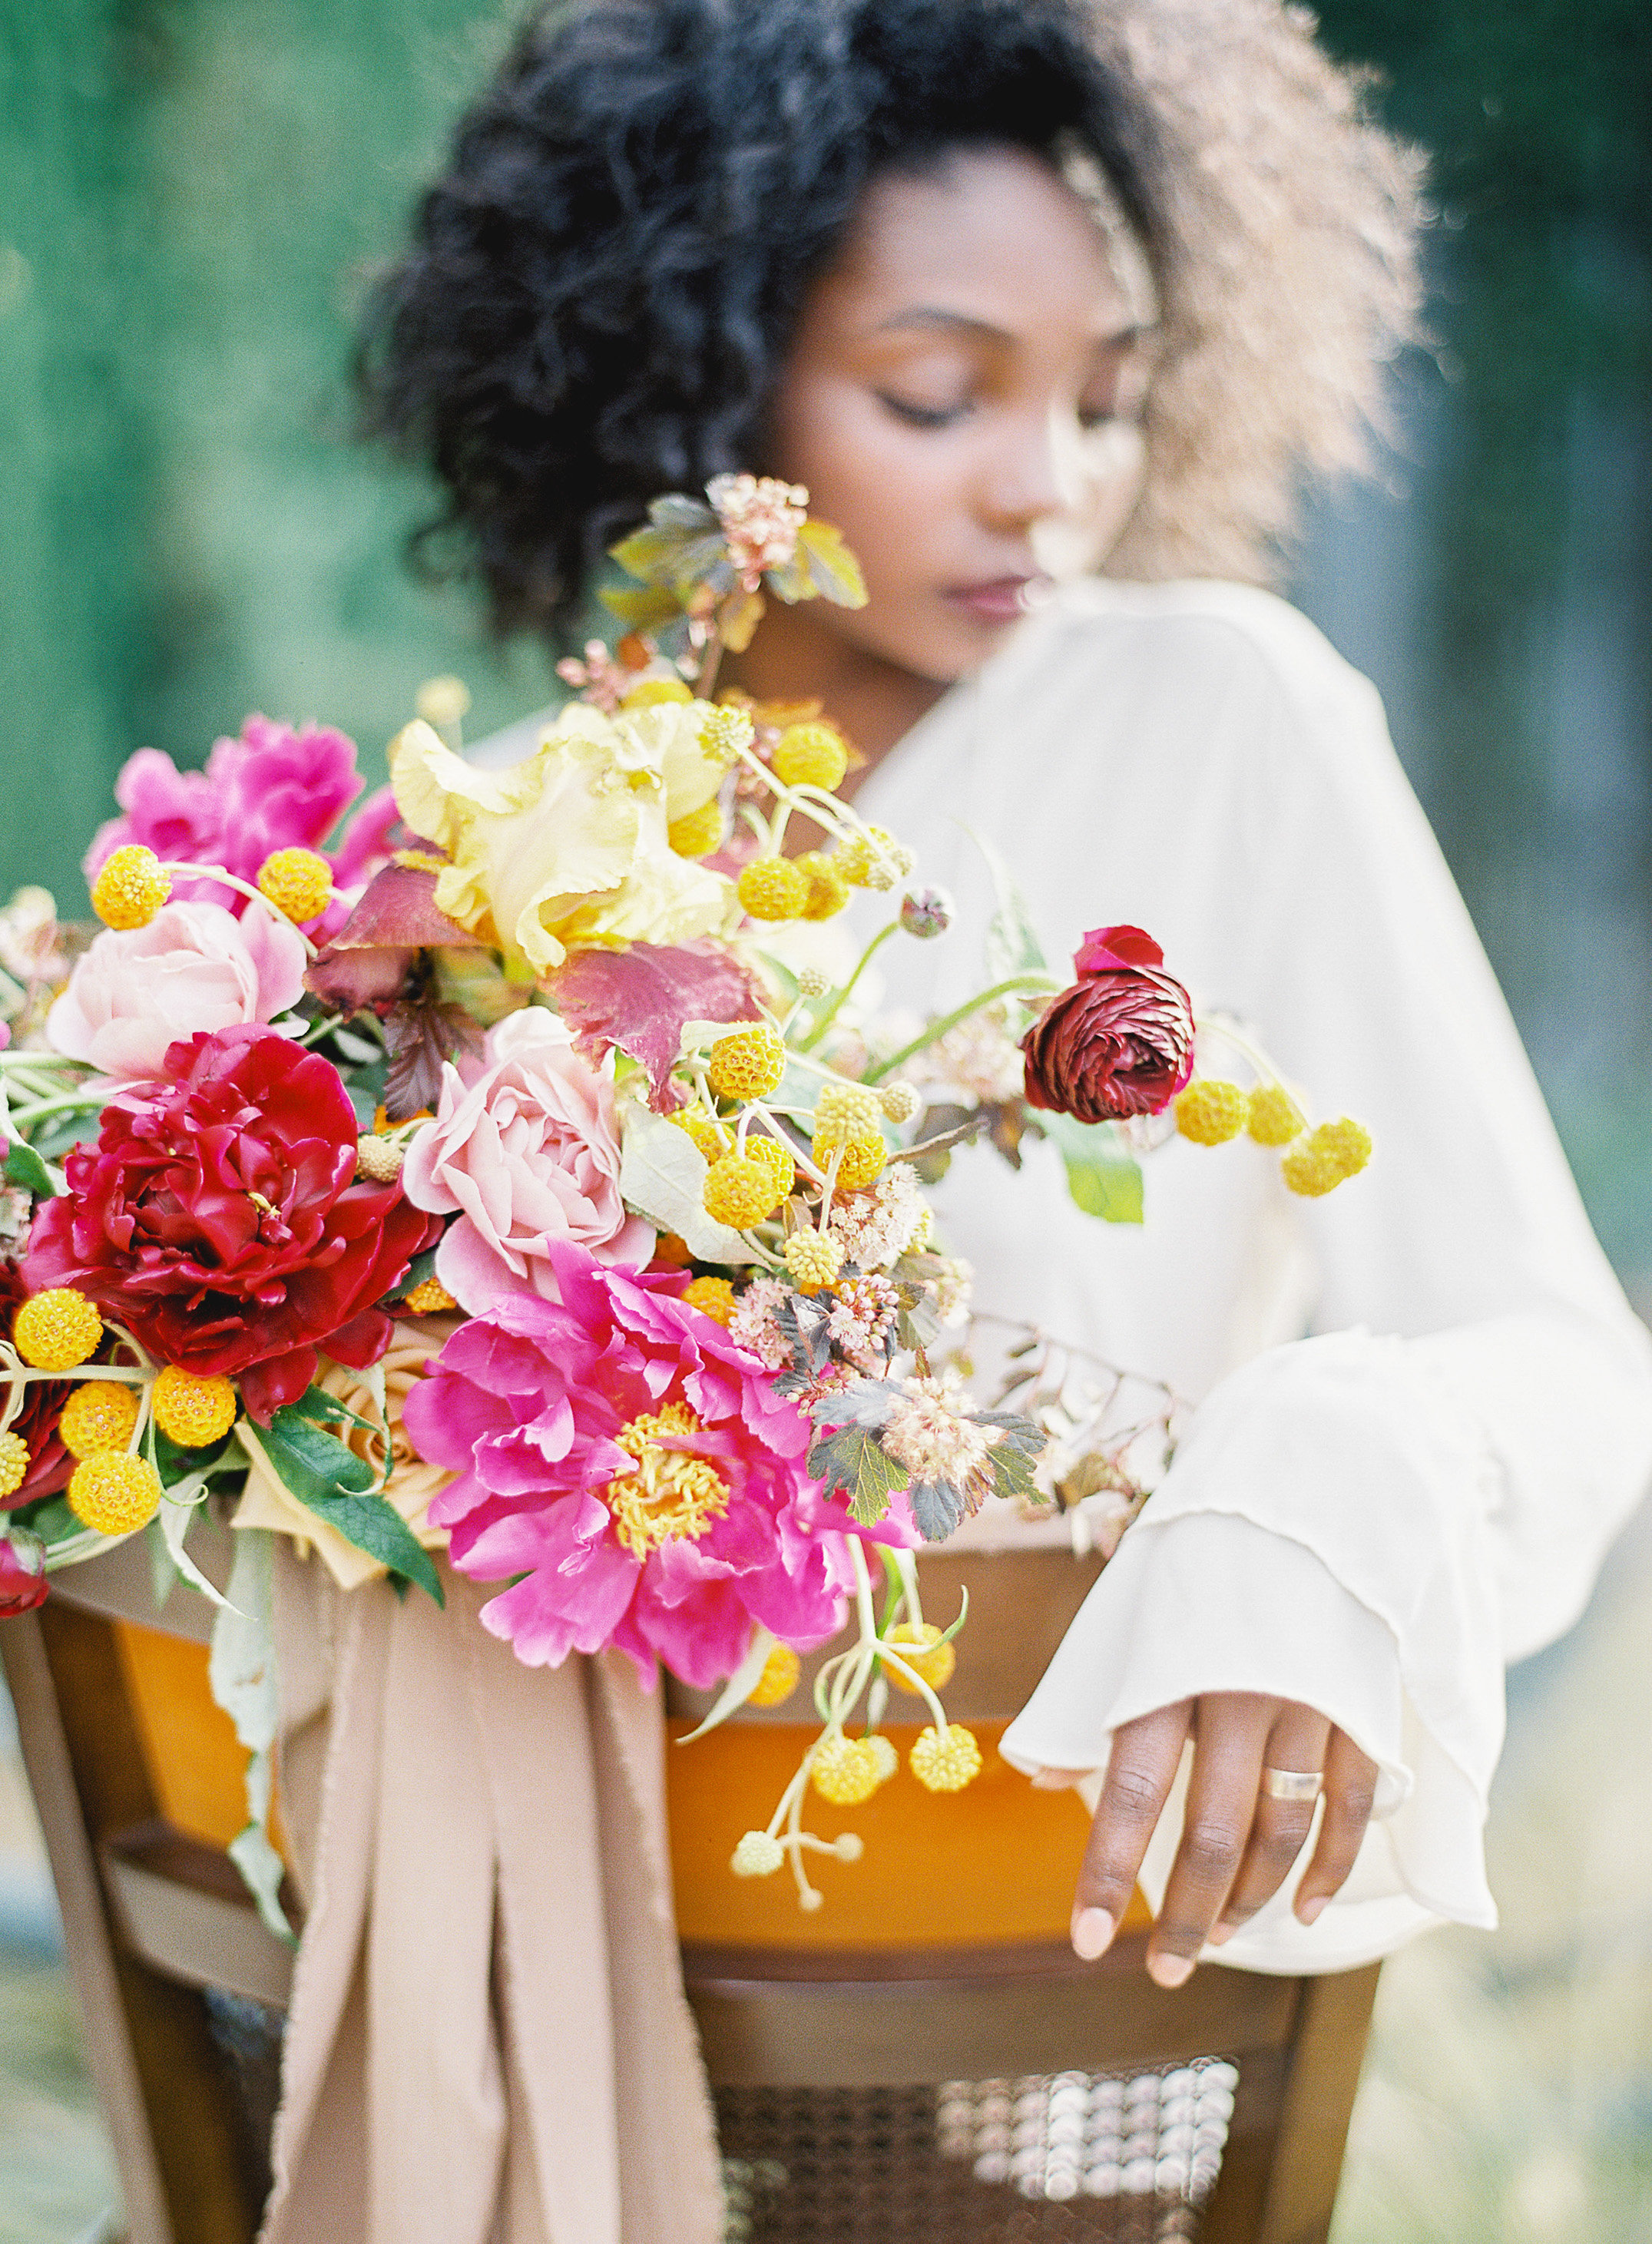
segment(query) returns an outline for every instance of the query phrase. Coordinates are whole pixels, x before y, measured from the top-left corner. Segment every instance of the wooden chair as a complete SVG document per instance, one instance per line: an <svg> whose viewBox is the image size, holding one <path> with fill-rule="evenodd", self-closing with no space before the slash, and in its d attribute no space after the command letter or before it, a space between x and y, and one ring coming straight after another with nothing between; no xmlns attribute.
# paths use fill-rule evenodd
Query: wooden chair
<svg viewBox="0 0 1652 2244"><path fill-rule="evenodd" d="M1321 2244L1328 2233L1378 1970L1297 1979L1209 1967L1175 1993L1155 1988L1142 1969L1146 1931L1127 1928L1100 1965L1080 1965L1061 1939L863 1951L686 1942L684 1969L717 2099L730 2181L731 2237L769 2244L948 2237L948 2244L1089 2244L1102 2238L1194 2239L1203 2244ZM263 1928L227 1855L167 1818L167 1783L133 1679L132 1647L170 1637L184 1659L204 1660L205 1612L179 1595L156 1617L140 1550L63 1580L38 1613L0 1626L0 1650L59 1898L93 2074L122 2180L130 2244L251 2244L266 2188L270 2085L225 2031L226 2016L268 2020L273 2045L290 1980L291 1951ZM1202 2114L1203 2164L1188 2185L1152 2188L1122 2166L1098 2197L998 2147L1009 2137L1060 2136L1056 2108L1088 2099L1093 2153L1096 2112L1119 2102L1119 2139L1168 2075L1171 2097ZM960 1670L961 1720L984 1686ZM1019 1665L1043 1659L1036 1630ZM1005 1634L982 1627L984 1649Z"/></svg>

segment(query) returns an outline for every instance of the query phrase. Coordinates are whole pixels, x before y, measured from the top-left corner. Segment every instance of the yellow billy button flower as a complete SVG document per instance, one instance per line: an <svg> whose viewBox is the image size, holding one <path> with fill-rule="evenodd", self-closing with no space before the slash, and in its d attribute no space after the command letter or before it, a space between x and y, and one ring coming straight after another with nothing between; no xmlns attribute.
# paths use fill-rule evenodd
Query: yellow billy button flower
<svg viewBox="0 0 1652 2244"><path fill-rule="evenodd" d="M746 711L724 704L710 708L700 728L698 739L701 750L708 759L728 767L741 752L750 747L755 736L754 723Z"/></svg>
<svg viewBox="0 0 1652 2244"><path fill-rule="evenodd" d="M786 1243L784 1261L788 1273L801 1290L811 1294L834 1282L843 1264L843 1251L836 1240L811 1228L795 1232Z"/></svg>
<svg viewBox="0 0 1652 2244"><path fill-rule="evenodd" d="M692 1105L674 1110L667 1119L688 1137L709 1163L715 1160L729 1150L730 1141L728 1132L701 1107Z"/></svg>
<svg viewBox="0 0 1652 2244"><path fill-rule="evenodd" d="M463 679L447 673L424 680L416 690L414 701L416 716L441 730L460 723L472 706L472 697Z"/></svg>
<svg viewBox="0 0 1652 2244"><path fill-rule="evenodd" d="M736 885L739 900L751 918L766 923L785 922L802 916L810 892L808 876L791 861L775 855L758 858L741 869Z"/></svg>
<svg viewBox="0 0 1652 2244"><path fill-rule="evenodd" d="M161 1498L161 1486L152 1470L142 1458L120 1453L101 1452L78 1463L68 1485L67 1500L71 1512L87 1527L105 1536L123 1536L143 1527L157 1513Z"/></svg>
<svg viewBox="0 0 1652 2244"><path fill-rule="evenodd" d="M151 1404L158 1430L181 1448L205 1449L223 1437L234 1423L238 1409L238 1393L231 1379L220 1375L200 1375L171 1365L163 1368L154 1383Z"/></svg>
<svg viewBox="0 0 1652 2244"><path fill-rule="evenodd" d="M324 858L314 851L295 846L274 852L261 866L256 881L261 895L291 922L301 925L321 916L333 898L332 870Z"/></svg>
<svg viewBox="0 0 1652 2244"><path fill-rule="evenodd" d="M742 1230L770 1216L785 1196L775 1169L766 1160L731 1152L710 1165L703 1192L703 1205L714 1220Z"/></svg>
<svg viewBox="0 0 1652 2244"><path fill-rule="evenodd" d="M1229 1141L1245 1130L1250 1105L1247 1094L1241 1087L1229 1081L1202 1078L1190 1083L1174 1102L1176 1124L1179 1133L1196 1145L1213 1146Z"/></svg>
<svg viewBox="0 0 1652 2244"><path fill-rule="evenodd" d="M767 1876L778 1870L784 1862L784 1850L779 1841L765 1831L753 1829L744 1833L731 1858L730 1867L735 1876L742 1877Z"/></svg>
<svg viewBox="0 0 1652 2244"><path fill-rule="evenodd" d="M728 1279L707 1275L694 1279L682 1294L683 1301L726 1328L731 1324L737 1306L732 1282Z"/></svg>
<svg viewBox="0 0 1652 2244"><path fill-rule="evenodd" d="M125 1451L139 1417L139 1405L136 1390L123 1382L96 1378L80 1382L64 1407L56 1430L64 1446L78 1461L108 1451Z"/></svg>
<svg viewBox="0 0 1652 2244"><path fill-rule="evenodd" d="M1249 1095L1249 1135L1257 1144L1272 1148L1283 1147L1294 1140L1305 1126L1305 1117L1290 1095L1280 1084L1257 1085Z"/></svg>
<svg viewBox="0 0 1652 2244"><path fill-rule="evenodd" d="M836 1134L852 1135L877 1131L883 1106L878 1092L867 1085L839 1078L823 1081L816 1099L815 1125L816 1134L826 1132Z"/></svg>
<svg viewBox="0 0 1652 2244"><path fill-rule="evenodd" d="M436 1277L430 1276L422 1281L405 1294L403 1301L403 1308L411 1315L425 1315L440 1314L456 1309L459 1306L456 1298Z"/></svg>
<svg viewBox="0 0 1652 2244"><path fill-rule="evenodd" d="M19 1306L13 1321L13 1341L17 1353L30 1368L48 1372L63 1372L80 1366L94 1355L103 1336L103 1320L88 1298L72 1288L54 1288L30 1297Z"/></svg>
<svg viewBox="0 0 1652 2244"><path fill-rule="evenodd" d="M817 1794L829 1803L839 1806L856 1806L870 1798L880 1784L880 1762L868 1739L851 1740L840 1735L820 1747L811 1767L811 1780Z"/></svg>
<svg viewBox="0 0 1652 2244"><path fill-rule="evenodd" d="M125 844L115 849L103 865L91 885L91 896L93 909L108 928L119 931L129 931L147 926L170 897L172 883L154 852L139 844Z"/></svg>
<svg viewBox="0 0 1652 2244"><path fill-rule="evenodd" d="M775 1176L780 1200L790 1195L796 1182L796 1161L789 1146L768 1133L753 1131L748 1135L745 1149L748 1157L766 1164Z"/></svg>
<svg viewBox="0 0 1652 2244"><path fill-rule="evenodd" d="M680 679L646 679L624 693L620 705L621 709L628 713L672 703L684 705L690 703L694 697L688 686Z"/></svg>
<svg viewBox="0 0 1652 2244"><path fill-rule="evenodd" d="M817 1126L813 1138L813 1154L817 1166L829 1170L834 1153L842 1148L836 1173L836 1186L843 1190L860 1189L873 1183L885 1166L888 1148L882 1136L875 1132L848 1131L840 1125L829 1125L824 1130Z"/></svg>
<svg viewBox="0 0 1652 2244"><path fill-rule="evenodd" d="M949 1683L956 1668L956 1655L952 1641L940 1641L942 1632L935 1624L924 1623L921 1632L911 1623L901 1623L890 1631L887 1640L890 1647L921 1680L938 1692ZM919 1695L914 1685L892 1666L884 1671L893 1686L912 1696Z"/></svg>
<svg viewBox="0 0 1652 2244"><path fill-rule="evenodd" d="M27 1477L30 1462L30 1451L23 1438L11 1431L0 1434L0 1497L10 1497L20 1489Z"/></svg>
<svg viewBox="0 0 1652 2244"><path fill-rule="evenodd" d="M887 892L913 870L916 863L914 854L884 828L870 826L833 853L831 862L842 878L852 887L862 887L878 892Z"/></svg>
<svg viewBox="0 0 1652 2244"><path fill-rule="evenodd" d="M668 845L677 855L698 860L716 852L725 836L725 821L721 806L714 796L697 808L670 824L667 832Z"/></svg>
<svg viewBox="0 0 1652 2244"><path fill-rule="evenodd" d="M956 1724L949 1724L943 1731L926 1726L912 1746L908 1762L918 1781L931 1792L952 1792L963 1789L979 1774L982 1765L982 1754L973 1734Z"/></svg>
<svg viewBox="0 0 1652 2244"><path fill-rule="evenodd" d="M879 1785L886 1782L897 1773L900 1765L898 1754L890 1740L881 1733L873 1733L866 1740L871 1748L877 1763Z"/></svg>
<svg viewBox="0 0 1652 2244"><path fill-rule="evenodd" d="M782 733L774 752L773 768L777 778L787 786L808 786L830 792L839 785L848 768L848 751L842 736L830 724L814 721L790 725Z"/></svg>
<svg viewBox="0 0 1652 2244"><path fill-rule="evenodd" d="M793 861L807 882L807 894L801 915L805 921L817 922L830 919L847 907L851 890L830 855L810 850ZM802 990L803 975L798 978ZM824 995L824 989L813 994ZM802 989L805 997L812 993Z"/></svg>
<svg viewBox="0 0 1652 2244"><path fill-rule="evenodd" d="M395 1182L400 1176L405 1156L405 1148L392 1139L376 1134L362 1134L357 1140L356 1174L374 1183L385 1184Z"/></svg>
<svg viewBox="0 0 1652 2244"><path fill-rule="evenodd" d="M898 1126L913 1119L918 1112L921 1102L917 1088L907 1081L894 1081L884 1086L879 1095L879 1101L884 1116Z"/></svg>
<svg viewBox="0 0 1652 2244"><path fill-rule="evenodd" d="M747 1703L759 1709L771 1708L784 1703L795 1692L802 1672L799 1654L789 1646L777 1641L772 1646L760 1677Z"/></svg>
<svg viewBox="0 0 1652 2244"><path fill-rule="evenodd" d="M785 1066L785 1047L780 1036L766 1024L736 1030L718 1038L711 1048L707 1074L712 1089L721 1097L733 1100L748 1101L766 1097L778 1086Z"/></svg>
<svg viewBox="0 0 1652 2244"><path fill-rule="evenodd" d="M1307 1197L1322 1197L1364 1168L1371 1157L1371 1141L1369 1131L1351 1118L1317 1125L1287 1152L1281 1164L1283 1179L1292 1193Z"/></svg>

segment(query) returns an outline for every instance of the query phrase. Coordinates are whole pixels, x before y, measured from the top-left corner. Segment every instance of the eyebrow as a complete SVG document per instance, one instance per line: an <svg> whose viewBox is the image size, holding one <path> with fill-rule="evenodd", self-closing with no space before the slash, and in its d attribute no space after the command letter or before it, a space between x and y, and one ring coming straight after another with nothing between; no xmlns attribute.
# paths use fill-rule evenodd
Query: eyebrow
<svg viewBox="0 0 1652 2244"><path fill-rule="evenodd" d="M999 344L1012 345L1019 340L1013 333L985 320L938 307L912 306L880 322L871 332L882 334L912 328L968 334ZM1108 335L1096 337L1098 346L1133 347L1153 330L1134 321Z"/></svg>

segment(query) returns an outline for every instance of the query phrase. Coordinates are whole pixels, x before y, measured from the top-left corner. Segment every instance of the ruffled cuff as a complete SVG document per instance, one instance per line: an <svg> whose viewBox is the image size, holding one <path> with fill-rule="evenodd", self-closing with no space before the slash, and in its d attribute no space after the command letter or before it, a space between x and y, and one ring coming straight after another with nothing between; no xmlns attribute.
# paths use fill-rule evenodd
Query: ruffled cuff
<svg viewBox="0 0 1652 2244"><path fill-rule="evenodd" d="M1486 1534L1494 1486L1483 1443L1405 1344L1349 1334L1274 1350L1224 1382L1200 1411L1171 1474L1092 1592L1032 1700L1002 1740L1005 1754L1019 1768L1104 1769L1114 1728L1156 1707L1209 1691L1249 1690L1312 1704L1355 1740L1380 1769L1377 1814L1351 1880L1311 1929L1290 1916L1296 1873L1276 1900L1210 1959L1276 1970L1343 1969L1386 1952L1440 1917L1488 1928L1497 1922L1483 1869L1483 1824L1503 1727L1501 1637ZM1143 1888L1156 1906L1181 1830L1179 1788L1143 1864Z"/></svg>

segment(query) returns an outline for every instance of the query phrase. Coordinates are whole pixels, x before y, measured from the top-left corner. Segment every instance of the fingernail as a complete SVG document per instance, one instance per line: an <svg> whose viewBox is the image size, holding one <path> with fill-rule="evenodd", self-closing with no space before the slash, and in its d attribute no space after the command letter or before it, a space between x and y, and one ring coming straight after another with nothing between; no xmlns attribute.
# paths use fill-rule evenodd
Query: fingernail
<svg viewBox="0 0 1652 2244"><path fill-rule="evenodd" d="M1155 1954L1148 1958L1148 1971L1158 1985L1168 1989L1174 1989L1184 1984L1194 1971L1193 1959L1171 1954Z"/></svg>
<svg viewBox="0 0 1652 2244"><path fill-rule="evenodd" d="M1329 1896L1321 1895L1297 1903L1296 1911L1299 1922L1305 1925L1311 1925L1323 1912L1327 1904Z"/></svg>
<svg viewBox="0 0 1652 2244"><path fill-rule="evenodd" d="M1220 1946L1225 1943L1238 1928L1235 1925L1223 1920L1213 1927L1208 1936L1208 1945Z"/></svg>
<svg viewBox="0 0 1652 2244"><path fill-rule="evenodd" d="M1072 1926L1071 1939L1075 1954L1082 1960L1095 1960L1105 1952L1114 1936L1114 1919L1107 1911L1098 1907L1087 1907L1077 1913Z"/></svg>

